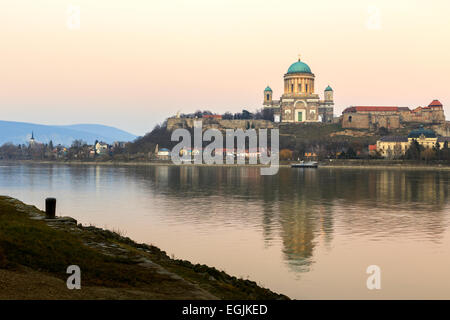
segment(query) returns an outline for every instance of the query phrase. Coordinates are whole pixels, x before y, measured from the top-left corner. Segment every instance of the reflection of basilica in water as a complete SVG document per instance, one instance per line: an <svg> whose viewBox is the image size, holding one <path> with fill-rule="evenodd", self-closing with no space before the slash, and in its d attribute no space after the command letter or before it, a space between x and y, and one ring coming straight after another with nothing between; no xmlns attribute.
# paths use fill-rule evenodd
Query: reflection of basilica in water
<svg viewBox="0 0 450 320"><path fill-rule="evenodd" d="M407 237L414 234L433 235L434 239L438 239L446 229L445 214L449 207L449 189L450 173L435 171L424 172L409 170L347 170L343 169L295 170L281 168L277 176L260 176L259 168L245 167L155 167L131 170L126 174L145 175L145 184L152 192L169 198L171 206L166 218L181 223L195 223L206 228L218 225L237 225L244 228L261 230L266 246L271 246L281 242L284 259L291 268L297 271L306 271L314 260L314 250L318 244L328 247L336 234L346 234L355 237L362 236L371 238L382 237Z"/></svg>

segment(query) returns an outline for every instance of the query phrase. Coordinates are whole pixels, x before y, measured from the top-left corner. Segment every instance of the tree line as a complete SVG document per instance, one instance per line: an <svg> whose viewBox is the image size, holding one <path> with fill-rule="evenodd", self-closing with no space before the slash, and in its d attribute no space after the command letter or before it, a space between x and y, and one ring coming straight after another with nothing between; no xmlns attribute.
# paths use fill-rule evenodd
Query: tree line
<svg viewBox="0 0 450 320"><path fill-rule="evenodd" d="M125 151L125 146L116 146L103 144L107 146L102 153L98 153L95 147L98 141L95 141L94 145L90 145L86 142L82 140L74 140L70 146L66 147L62 145L54 145L52 141L48 143L35 143L26 145L24 144L15 145L11 143L6 143L0 146L0 160L93 160L107 160L122 155Z"/></svg>
<svg viewBox="0 0 450 320"><path fill-rule="evenodd" d="M219 115L225 120L265 120L272 121L274 120L273 115L273 109L267 108L262 108L253 113L245 109L240 112L236 113L226 112L222 114L215 114L208 110L203 111L199 110L193 113L183 114L179 114L180 118L202 118L208 115Z"/></svg>

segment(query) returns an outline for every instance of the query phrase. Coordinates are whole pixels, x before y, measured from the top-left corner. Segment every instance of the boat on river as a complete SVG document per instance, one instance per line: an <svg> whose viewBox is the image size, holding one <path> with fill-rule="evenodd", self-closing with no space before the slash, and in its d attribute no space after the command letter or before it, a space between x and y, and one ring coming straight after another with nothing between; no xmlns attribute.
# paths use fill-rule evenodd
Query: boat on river
<svg viewBox="0 0 450 320"><path fill-rule="evenodd" d="M314 161L299 161L301 162L291 164L291 168L318 168L318 162Z"/></svg>

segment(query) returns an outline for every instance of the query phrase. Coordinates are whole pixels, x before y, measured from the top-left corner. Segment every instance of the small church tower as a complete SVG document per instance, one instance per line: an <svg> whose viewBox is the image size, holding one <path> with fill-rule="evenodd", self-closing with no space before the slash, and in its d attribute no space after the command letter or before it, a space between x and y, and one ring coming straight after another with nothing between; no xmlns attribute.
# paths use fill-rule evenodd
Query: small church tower
<svg viewBox="0 0 450 320"><path fill-rule="evenodd" d="M29 145L32 146L36 145L35 144L34 132L32 130L32 135L29 141Z"/></svg>
<svg viewBox="0 0 450 320"><path fill-rule="evenodd" d="M270 105L272 102L272 93L273 93L271 88L268 85L264 91L264 105Z"/></svg>
<svg viewBox="0 0 450 320"><path fill-rule="evenodd" d="M333 89L328 85L324 92L324 97L326 102L332 102L333 100Z"/></svg>

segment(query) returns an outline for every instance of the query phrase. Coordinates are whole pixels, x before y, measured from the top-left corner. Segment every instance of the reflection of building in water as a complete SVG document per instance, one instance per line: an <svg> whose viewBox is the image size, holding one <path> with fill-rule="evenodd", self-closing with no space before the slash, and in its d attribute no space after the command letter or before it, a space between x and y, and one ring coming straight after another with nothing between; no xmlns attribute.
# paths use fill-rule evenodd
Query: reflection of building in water
<svg viewBox="0 0 450 320"><path fill-rule="evenodd" d="M320 172L314 169L305 169L307 170L287 171L280 171L280 190L279 221L281 230L280 233L283 243L283 251L286 260L291 267L297 271L307 271L311 264L315 246L321 241L328 243L332 240L333 228L333 220L332 209L327 201L317 201L320 197Z"/></svg>
<svg viewBox="0 0 450 320"><path fill-rule="evenodd" d="M279 196L279 221L286 262L293 268L301 272L307 270L309 265L314 261L313 256L315 248L322 242L326 247L332 240L337 220L343 229L342 231L353 235L364 234L370 237L389 236L396 237L421 234L439 237L445 230L445 211L449 206L449 174L441 172L420 172L412 170L343 170L321 169L305 171L280 170Z"/></svg>
<svg viewBox="0 0 450 320"><path fill-rule="evenodd" d="M399 171L395 170L381 170L368 173L369 178L376 187L375 196L379 205L390 205L420 202L420 203L430 205L437 206L436 210L441 210L447 202L449 194L448 184L444 182L446 178L439 171L435 172L418 172L414 170Z"/></svg>
<svg viewBox="0 0 450 320"><path fill-rule="evenodd" d="M388 237L406 239L410 236L428 236L439 240L446 226L445 215L449 207L449 190L450 172L442 171L388 170L377 170L315 169L295 170L281 167L277 176L261 176L257 167L232 167L154 166L136 170L126 170L127 174L138 174L137 179L154 194L162 197L169 204L164 213L164 222L193 224L211 231L217 228L242 228L261 233L266 246L281 244L284 262L293 270L301 272L307 270L314 261L315 250L331 243L336 232L353 237L363 236L371 238Z"/></svg>
<svg viewBox="0 0 450 320"><path fill-rule="evenodd" d="M280 216L281 235L283 244L283 252L288 263L293 266L307 269L307 267L312 263L311 258L313 254L315 233L317 229L316 225L317 221L314 217L315 212L305 203L305 199L297 200L298 199L292 201L292 203L286 203L280 207L281 211Z"/></svg>
<svg viewBox="0 0 450 320"><path fill-rule="evenodd" d="M348 196L335 207L335 214L349 234L365 234L374 237L398 237L406 235L414 235L423 234L433 236L436 240L444 233L446 225L445 220L445 211L448 206L449 190L448 173L438 172L422 172L415 170L397 170L368 170L364 173L367 179L367 184L361 183L362 179L347 178L347 184L358 185L351 197Z"/></svg>
<svg viewBox="0 0 450 320"><path fill-rule="evenodd" d="M156 186L167 186L169 182L169 167L167 166L157 166L155 167L154 178L154 182Z"/></svg>
<svg viewBox="0 0 450 320"><path fill-rule="evenodd" d="M327 246L330 244L333 239L334 223L332 204L322 204L324 205L318 205L316 210L320 213L319 217L320 237L321 238L323 239L323 243Z"/></svg>

